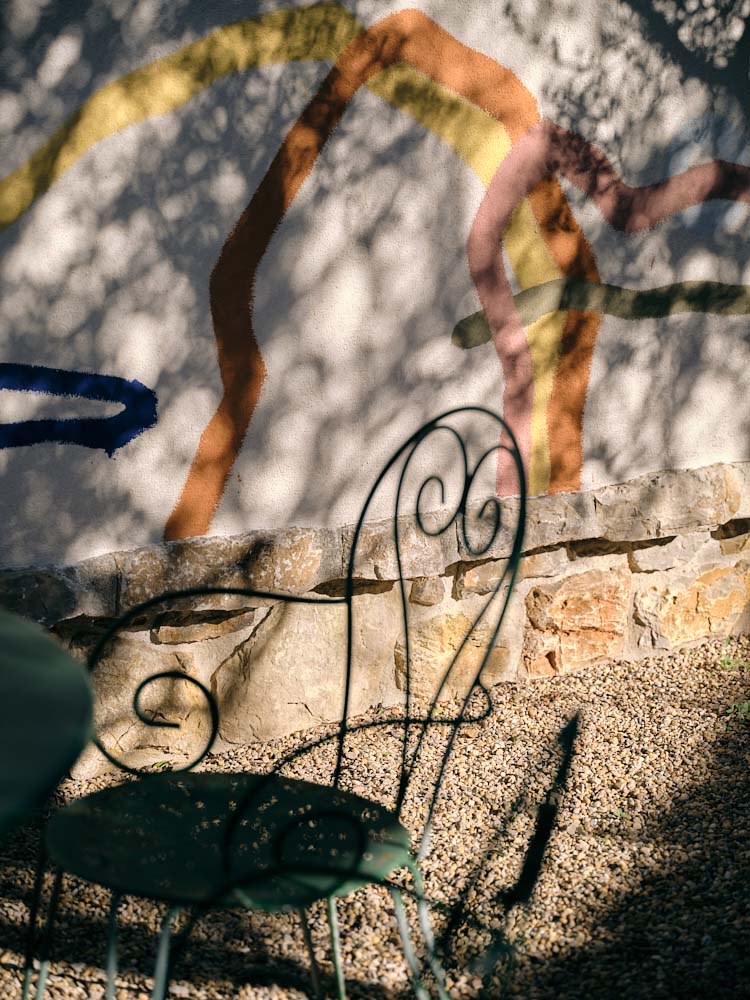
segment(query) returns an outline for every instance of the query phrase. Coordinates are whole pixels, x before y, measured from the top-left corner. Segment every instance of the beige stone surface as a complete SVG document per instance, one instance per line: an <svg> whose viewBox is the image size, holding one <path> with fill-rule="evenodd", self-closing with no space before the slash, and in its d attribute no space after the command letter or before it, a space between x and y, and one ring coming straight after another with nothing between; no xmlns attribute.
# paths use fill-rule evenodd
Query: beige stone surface
<svg viewBox="0 0 750 1000"><path fill-rule="evenodd" d="M629 565L633 572L653 572L666 570L685 565L695 559L703 560L721 556L722 550L719 543L707 530L673 537L663 544L654 544L644 547L631 549L628 555Z"/></svg>
<svg viewBox="0 0 750 1000"><path fill-rule="evenodd" d="M453 589L453 597L458 600L473 595L488 595L496 589L508 564L505 559L470 564L462 563L457 567Z"/></svg>
<svg viewBox="0 0 750 1000"><path fill-rule="evenodd" d="M719 539L718 544L722 555L733 555L750 550L750 533L741 533L739 534Z"/></svg>
<svg viewBox="0 0 750 1000"><path fill-rule="evenodd" d="M710 636L723 635L747 628L750 624L750 561L742 560L733 565L714 567L700 574L659 579L653 585L640 587L635 596L635 619L643 630L642 635L656 647L675 647Z"/></svg>
<svg viewBox="0 0 750 1000"><path fill-rule="evenodd" d="M459 611L455 613L444 613L424 618L410 627L410 684L412 696L429 701L435 696L442 682L446 681L440 697L463 696L479 674L486 651L491 646L482 674L483 681L489 685L509 677L513 663L507 635L502 629L493 646L491 625L482 623L471 631L467 644L457 657L459 649L472 628L474 614ZM404 641L400 638L395 647L396 686L403 692L406 688L406 653Z"/></svg>
<svg viewBox="0 0 750 1000"><path fill-rule="evenodd" d="M451 523L442 534L436 534L446 523L446 518L451 515L436 512L423 514L422 523L431 534L424 533L414 517L399 518L398 526L402 576L406 579L443 575L446 566L457 561L458 555L455 524ZM392 519L365 523L359 535L354 563L354 577L359 579L398 580L399 573ZM346 575L355 526L351 525L342 528L342 545L346 561L341 572L341 578Z"/></svg>
<svg viewBox="0 0 750 1000"><path fill-rule="evenodd" d="M602 487L592 494L597 524L597 537L620 541L645 539L681 534L707 527L715 527L737 516L741 505L742 485L740 477L731 467L713 465L699 469L667 471L642 476L623 484Z"/></svg>
<svg viewBox="0 0 750 1000"><path fill-rule="evenodd" d="M524 664L530 676L541 676L562 673L588 666L599 660L616 656L622 651L626 638L631 602L631 574L623 568L605 571L591 570L566 578L561 582L536 586L530 589L525 600L527 619L524 641Z"/></svg>
<svg viewBox="0 0 750 1000"><path fill-rule="evenodd" d="M540 577L558 576L564 574L570 567L570 561L566 547L562 546L551 550L528 553L521 560L519 568L521 578L526 579Z"/></svg>
<svg viewBox="0 0 750 1000"><path fill-rule="evenodd" d="M445 596L445 585L442 577L418 577L412 583L409 595L409 600L411 603L429 607L436 605L442 602Z"/></svg>
<svg viewBox="0 0 750 1000"><path fill-rule="evenodd" d="M342 713L346 665L347 614L344 604L331 602L327 605L279 604L274 607L249 639L220 665L210 681L221 710L221 737L231 743L270 739L321 723L338 720ZM391 685L389 676L393 671L393 647L402 630L400 600L395 587L386 593L358 595L354 598L352 700L349 713L357 713L378 702Z"/></svg>
<svg viewBox="0 0 750 1000"><path fill-rule="evenodd" d="M527 507L527 519L524 537L524 551L559 545L565 542L599 537L599 526L595 516L594 492L578 492L529 497Z"/></svg>
<svg viewBox="0 0 750 1000"><path fill-rule="evenodd" d="M342 561L339 532L321 529L290 529L276 532L254 532L235 537L191 539L115 555L121 582L119 608L121 612L164 591L201 586L252 588L263 591L278 591L296 594L304 593L327 581L340 578ZM256 597L219 595L192 599L185 605L194 608L223 608L246 609L259 605Z"/></svg>
<svg viewBox="0 0 750 1000"><path fill-rule="evenodd" d="M95 704L94 721L96 737L113 756L131 766L139 766L146 760L171 759L178 767L187 760L198 757L211 735L211 718L206 695L194 684L174 677L158 679L156 675L170 671L205 682L209 679L201 677L199 665L190 654L164 650L151 644L142 634L122 634L115 637L92 673ZM91 774L108 767L100 752L92 748L76 764L77 775ZM138 686L149 678L154 678L144 689L139 700L140 709L154 724L140 721L135 711L134 700ZM69 647L72 654L83 661L90 650L91 643L73 642ZM177 728L158 724L163 722L174 723Z"/></svg>
<svg viewBox="0 0 750 1000"><path fill-rule="evenodd" d="M189 643L196 643L223 637L245 629L253 625L265 612L260 609L253 609L245 612L221 614L221 617L212 617L210 612L206 613L207 620L195 622L190 619L184 622L160 625L151 629L150 635L151 641L157 644L175 645Z"/></svg>
<svg viewBox="0 0 750 1000"><path fill-rule="evenodd" d="M116 616L117 582L117 570L115 558L111 553L90 559L66 568L49 567L45 568L0 572L0 606L47 626L52 626L63 620L78 617L112 617Z"/></svg>
<svg viewBox="0 0 750 1000"><path fill-rule="evenodd" d="M519 514L519 498L498 498L496 509L491 502L487 507L483 501L468 504L465 522L459 519L457 523L458 553L461 560L465 562L492 559L507 559L512 552L518 528ZM526 548L531 547L528 543L528 533L529 521L527 508L527 537Z"/></svg>

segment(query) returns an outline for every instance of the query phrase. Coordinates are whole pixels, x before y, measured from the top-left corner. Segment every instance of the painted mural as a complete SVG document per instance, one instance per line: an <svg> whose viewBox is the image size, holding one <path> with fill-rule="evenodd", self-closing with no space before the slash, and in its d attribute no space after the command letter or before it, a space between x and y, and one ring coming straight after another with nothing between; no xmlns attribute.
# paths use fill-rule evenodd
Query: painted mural
<svg viewBox="0 0 750 1000"><path fill-rule="evenodd" d="M2 276L0 387L0 512L9 528L4 563L62 562L154 541L304 523L337 524L353 520L369 483L394 444L423 420L450 405L480 403L501 409L518 436L533 493L573 491L647 471L750 457L741 381L750 357L747 240L750 169L742 120L731 107L706 113L711 93L689 88L691 99L675 104L685 81L668 80L668 147L656 133L658 114L632 132L649 177L626 183L621 138L607 129L628 100L612 69L578 95L579 120L568 120L575 67L612 27L598 1L583 5L577 22L561 2L530 4L530 23L564 20L575 44L554 54L501 3L425 5L424 11L374 3L265 4L238 20L239 5L113 1L59 14L11 5L0 118L5 118L0 205ZM661 77L644 61L647 81L669 78L669 60L651 52ZM499 466L496 487L514 480Z"/></svg>

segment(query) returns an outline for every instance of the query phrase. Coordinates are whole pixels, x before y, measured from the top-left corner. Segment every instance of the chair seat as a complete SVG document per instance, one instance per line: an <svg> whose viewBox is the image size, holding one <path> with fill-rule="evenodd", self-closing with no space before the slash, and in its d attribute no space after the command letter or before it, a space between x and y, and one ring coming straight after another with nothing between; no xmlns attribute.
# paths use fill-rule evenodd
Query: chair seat
<svg viewBox="0 0 750 1000"><path fill-rule="evenodd" d="M91 794L66 806L49 822L46 837L50 858L66 872L121 892L184 905L246 906L269 911L306 906L318 899L344 895L363 885L384 879L409 860L409 834L392 813L374 802L342 790L281 776L240 773L159 773Z"/></svg>

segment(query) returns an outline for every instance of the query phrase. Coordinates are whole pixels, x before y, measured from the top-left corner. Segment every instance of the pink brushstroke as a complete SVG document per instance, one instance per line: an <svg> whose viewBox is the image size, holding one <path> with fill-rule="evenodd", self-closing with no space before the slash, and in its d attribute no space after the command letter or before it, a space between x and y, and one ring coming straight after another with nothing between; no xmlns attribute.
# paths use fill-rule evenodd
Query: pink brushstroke
<svg viewBox="0 0 750 1000"><path fill-rule="evenodd" d="M488 321L504 374L503 414L516 435L527 475L530 463L533 372L531 352L503 264L503 236L515 208L539 182L550 176L563 175L593 200L606 220L617 230L628 234L652 228L674 214L712 199L750 203L750 167L721 160L700 164L672 177L643 187L627 186L603 152L582 137L546 120L531 127L510 151L494 175L472 225L467 244L468 266ZM498 494L513 493L516 477L509 453L501 451L498 466Z"/></svg>

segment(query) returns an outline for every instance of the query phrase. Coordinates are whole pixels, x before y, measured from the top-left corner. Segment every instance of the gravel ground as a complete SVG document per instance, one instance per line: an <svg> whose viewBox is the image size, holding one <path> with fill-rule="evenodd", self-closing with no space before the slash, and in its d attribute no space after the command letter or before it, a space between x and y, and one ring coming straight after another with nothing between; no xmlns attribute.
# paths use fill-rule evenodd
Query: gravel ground
<svg viewBox="0 0 750 1000"><path fill-rule="evenodd" d="M443 950L451 996L493 998L721 998L750 996L750 798L750 724L730 706L750 699L750 637L740 637L629 665L615 662L582 674L493 689L493 716L462 728L440 797L431 849L423 865L429 898L452 907L454 918ZM176 968L170 996L190 998L300 998L310 995L303 939L295 916L216 912L199 924ZM339 905L349 995L387 999L408 994L408 981L387 893L366 887ZM73 879L67 879L47 997L100 999L104 995L103 956L107 894ZM0 849L0 994L18 996L22 940L36 831L29 828ZM574 712L580 712L580 732L541 877L530 902L505 914L501 897L518 877L540 802L551 787L562 756L557 733ZM157 927L164 908L129 899L122 906L118 1000L147 1000ZM400 744L396 732L379 727L357 735L351 788L364 793L387 789ZM295 743L292 737L272 744L223 752L207 761L208 769L266 769ZM425 792L444 737L434 733L404 818L409 829L417 829ZM305 778L330 775L331 750L322 748L294 765ZM331 971L322 907L311 909L313 937L324 974ZM60 796L72 798L105 783L100 779L85 784L66 781ZM446 915L435 909L437 934L446 931Z"/></svg>

